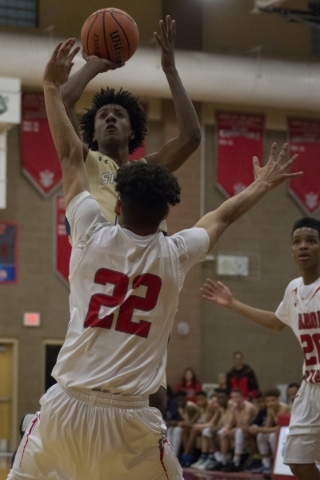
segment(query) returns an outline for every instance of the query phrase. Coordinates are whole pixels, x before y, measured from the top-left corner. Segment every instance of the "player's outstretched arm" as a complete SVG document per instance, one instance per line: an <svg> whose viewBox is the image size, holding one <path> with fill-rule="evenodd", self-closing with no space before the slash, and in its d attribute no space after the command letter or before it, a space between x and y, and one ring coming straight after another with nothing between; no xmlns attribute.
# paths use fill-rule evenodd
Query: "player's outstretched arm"
<svg viewBox="0 0 320 480"><path fill-rule="evenodd" d="M260 325L274 330L281 331L285 326L285 324L279 320L273 312L255 308L240 302L234 298L229 288L219 281L215 282L208 278L201 289L203 293L203 298L204 298L218 305L228 308L250 320Z"/></svg>
<svg viewBox="0 0 320 480"><path fill-rule="evenodd" d="M82 151L82 144L73 128L66 111L59 88L67 81L73 64L73 58L79 52L79 47L73 48L76 39L70 39L63 43L61 41L55 49L49 61L46 66L43 78L43 82L46 110L51 132L61 165L63 177L63 186L65 203L65 207L67 207L72 198L82 191L89 190L89 185L86 170L83 162Z"/></svg>
<svg viewBox="0 0 320 480"><path fill-rule="evenodd" d="M71 76L65 84L61 86L61 95L71 122L79 138L81 138L81 134L74 108L76 103L80 99L82 94L89 82L99 74L122 67L125 64L116 64L108 60L99 58L99 57L93 55L89 56L82 50L82 56L86 62L83 67ZM89 150L87 146L83 144L84 151L83 151L85 158Z"/></svg>
<svg viewBox="0 0 320 480"><path fill-rule="evenodd" d="M260 167L257 157L253 157L253 164L255 181L242 192L227 200L215 210L207 214L199 220L195 226L204 228L207 232L210 238L210 250L225 230L229 226L249 210L269 191L275 188L289 178L300 176L304 172L292 173L289 172L292 164L299 156L295 154L290 160L286 160L288 144L284 144L278 156L277 153L277 145L273 142L268 161L263 167Z"/></svg>
<svg viewBox="0 0 320 480"><path fill-rule="evenodd" d="M235 299L228 287L221 282L214 282L208 277L202 288L202 296L211 302L226 308L229 308L240 315L264 327L280 331L285 327L285 324L280 321L273 312L269 312L268 310L262 310L252 307Z"/></svg>
<svg viewBox="0 0 320 480"><path fill-rule="evenodd" d="M179 129L179 136L168 141L158 152L146 156L147 160L155 161L165 166L171 171L177 170L190 156L199 146L201 139L201 131L197 115L193 105L186 92L182 83L175 65L174 50L174 42L176 30L175 22L168 15L165 22L160 20L160 33L154 33L155 38L161 49L161 60L162 68L166 76L170 88L173 101Z"/></svg>

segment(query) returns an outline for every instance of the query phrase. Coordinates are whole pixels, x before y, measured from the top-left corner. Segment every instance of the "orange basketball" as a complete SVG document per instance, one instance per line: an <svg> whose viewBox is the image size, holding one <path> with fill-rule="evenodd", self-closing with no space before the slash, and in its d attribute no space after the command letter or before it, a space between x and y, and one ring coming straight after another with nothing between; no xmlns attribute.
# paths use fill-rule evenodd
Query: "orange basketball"
<svg viewBox="0 0 320 480"><path fill-rule="evenodd" d="M88 55L93 55L110 60L115 63L121 63L125 62L132 57L138 47L139 35L138 27L132 17L122 10L114 8L105 8L97 11L90 15L84 23L81 32L81 41L83 49Z"/></svg>

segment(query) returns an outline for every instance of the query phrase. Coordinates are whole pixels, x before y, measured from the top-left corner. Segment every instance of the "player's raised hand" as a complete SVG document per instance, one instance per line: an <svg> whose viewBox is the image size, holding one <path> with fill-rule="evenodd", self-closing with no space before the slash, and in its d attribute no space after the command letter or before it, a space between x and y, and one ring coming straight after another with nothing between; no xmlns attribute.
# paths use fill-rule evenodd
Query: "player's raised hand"
<svg viewBox="0 0 320 480"><path fill-rule="evenodd" d="M73 64L73 60L75 56L79 51L81 47L76 47L73 49L76 40L75 38L71 38L66 41L59 43L54 50L50 59L46 66L44 73L43 80L44 85L52 84L59 87L64 84L68 80L70 72L72 68Z"/></svg>
<svg viewBox="0 0 320 480"><path fill-rule="evenodd" d="M93 55L89 55L82 49L81 53L83 58L86 62L94 65L97 71L96 72L97 74L106 72L110 70L114 70L122 67L126 64L124 63L114 63L109 60L101 58L97 56Z"/></svg>
<svg viewBox="0 0 320 480"><path fill-rule="evenodd" d="M257 157L253 157L253 163L255 179L263 183L271 190L289 178L301 176L303 172L290 173L290 167L297 159L299 155L295 155L288 160L287 161L288 144L284 144L279 154L277 154L277 144L273 142L270 152L268 162L261 168Z"/></svg>
<svg viewBox="0 0 320 480"><path fill-rule="evenodd" d="M230 306L233 300L233 297L229 288L225 286L222 282L218 281L219 282L214 282L208 278L201 289L203 293L202 297L208 300L221 306L228 307Z"/></svg>
<svg viewBox="0 0 320 480"><path fill-rule="evenodd" d="M167 69L175 66L174 51L174 45L176 30L175 20L171 20L171 18L168 14L166 17L166 23L161 19L159 23L160 29L160 34L154 31L154 36L157 42L161 48L161 60L162 68L164 71Z"/></svg>

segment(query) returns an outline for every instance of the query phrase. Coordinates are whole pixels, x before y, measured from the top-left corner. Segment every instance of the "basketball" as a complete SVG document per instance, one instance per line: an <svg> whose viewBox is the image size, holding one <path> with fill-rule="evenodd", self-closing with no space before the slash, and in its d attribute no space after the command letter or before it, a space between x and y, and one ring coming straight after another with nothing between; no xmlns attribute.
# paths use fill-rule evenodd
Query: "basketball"
<svg viewBox="0 0 320 480"><path fill-rule="evenodd" d="M81 32L81 41L84 52L88 55L94 55L111 61L115 63L123 63L130 59L135 52L138 46L139 37L139 33L137 25L131 16L119 9L113 8L105 8L97 11L90 15L84 23Z"/></svg>

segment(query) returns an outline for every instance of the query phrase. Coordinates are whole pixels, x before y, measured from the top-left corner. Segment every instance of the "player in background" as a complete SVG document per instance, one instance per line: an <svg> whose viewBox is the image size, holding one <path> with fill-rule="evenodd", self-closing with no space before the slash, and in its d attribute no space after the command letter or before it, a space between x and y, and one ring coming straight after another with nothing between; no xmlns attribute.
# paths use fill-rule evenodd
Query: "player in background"
<svg viewBox="0 0 320 480"><path fill-rule="evenodd" d="M75 73L61 89L61 94L69 116L78 135L83 141L83 154L89 179L91 193L98 203L104 216L110 223L115 224L116 218L114 211L114 205L117 197L114 178L119 167L128 161L129 155L142 146L147 132L147 116L139 104L138 99L132 96L129 92L121 90L116 92L112 89L101 90L93 97L91 109L83 116L79 127L74 108L88 83L99 74L123 66L95 56L88 56L83 53L86 63L80 70ZM176 31L175 21L167 15L166 22L159 21L160 33L155 33L155 38L161 49L161 64L169 85L176 114L179 131L178 137L171 139L156 152L149 154L144 157L147 162L154 161L165 166L171 171L177 170L199 146L201 139L201 132L199 122L193 105L184 88L175 65L174 50L174 43ZM165 376L158 392L150 398L151 405L155 406L164 412L166 405L166 381ZM162 222L160 229L166 233L166 222Z"/></svg>
<svg viewBox="0 0 320 480"><path fill-rule="evenodd" d="M299 220L294 224L291 237L291 252L294 260L299 268L301 276L291 281L286 290L283 299L275 313L254 308L239 301L233 297L231 292L224 284L207 279L202 289L204 298L234 311L260 325L280 332L286 325L290 326L300 343L304 356L303 381L293 404L289 431L285 451L284 462L289 465L293 474L300 480L320 480L320 474L314 462L320 461L320 277L320 222L315 219L306 217Z"/></svg>
<svg viewBox="0 0 320 480"><path fill-rule="evenodd" d="M60 86L67 81L78 48L72 49L75 38L57 45L45 70L43 82L48 119L62 169L64 199L72 231L73 245L70 268L70 325L53 372L57 382L41 399L41 411L31 423L21 443L8 479L23 480L38 478L76 478L80 480L105 478L106 472L114 480L166 480L182 480L182 472L177 460L164 435L165 430L159 410L148 407L148 396L158 389L165 367L167 344L185 275L194 264L203 260L227 227L251 208L269 191L287 179L302 173L286 173L297 156L285 161L287 145L276 156L276 144L272 145L270 156L266 165L260 169L258 158L254 159L255 180L248 188L199 220L195 227L168 237L159 232L160 221L169 215L169 206L179 202L180 189L175 178L165 167L152 163L132 162L121 167L117 174L117 190L119 197L114 208L120 223L114 227L101 214L100 208L89 192L89 182L82 156L82 145L71 124L62 101Z"/></svg>

